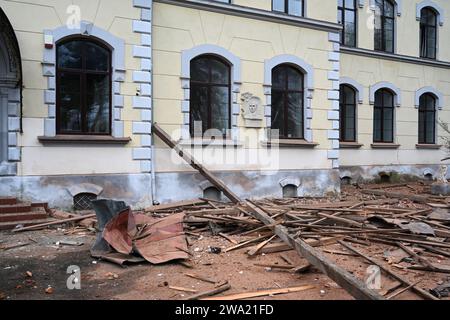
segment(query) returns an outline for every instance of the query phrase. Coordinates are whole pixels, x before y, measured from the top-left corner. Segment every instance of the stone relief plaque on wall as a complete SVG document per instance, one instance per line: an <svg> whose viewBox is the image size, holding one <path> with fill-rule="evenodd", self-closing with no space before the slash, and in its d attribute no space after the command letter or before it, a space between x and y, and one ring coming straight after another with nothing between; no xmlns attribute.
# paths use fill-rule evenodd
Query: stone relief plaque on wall
<svg viewBox="0 0 450 320"><path fill-rule="evenodd" d="M264 115L262 103L260 98L251 94L253 93L246 93L242 94L242 112L245 122L245 127L252 128L258 128L262 127Z"/></svg>

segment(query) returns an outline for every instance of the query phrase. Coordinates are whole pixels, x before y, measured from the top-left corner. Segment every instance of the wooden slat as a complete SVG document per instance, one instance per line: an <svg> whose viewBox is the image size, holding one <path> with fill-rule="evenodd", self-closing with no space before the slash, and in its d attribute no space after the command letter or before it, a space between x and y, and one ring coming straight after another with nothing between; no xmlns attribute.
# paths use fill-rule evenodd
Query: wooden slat
<svg viewBox="0 0 450 320"><path fill-rule="evenodd" d="M185 206L189 206L207 203L203 200L197 199L191 199L193 200L188 200L170 203L153 206L145 209L146 212L152 212L161 210L165 210L169 209L178 208Z"/></svg>
<svg viewBox="0 0 450 320"><path fill-rule="evenodd" d="M282 226L275 226L274 229L275 234L288 244L294 247L297 252L317 268L343 288L351 295L357 299L370 300L385 300L382 296L375 292L367 288L367 286L345 270L335 264L322 253L318 251L300 239L296 239L288 233L288 230ZM275 222L266 212L249 201L245 202L251 210L254 217L267 225L273 225Z"/></svg>

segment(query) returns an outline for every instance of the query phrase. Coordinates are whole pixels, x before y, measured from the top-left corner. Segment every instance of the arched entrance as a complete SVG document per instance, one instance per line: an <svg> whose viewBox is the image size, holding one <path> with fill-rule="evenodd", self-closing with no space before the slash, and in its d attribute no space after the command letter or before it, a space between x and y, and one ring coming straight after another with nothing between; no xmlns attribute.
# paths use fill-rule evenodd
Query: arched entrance
<svg viewBox="0 0 450 320"><path fill-rule="evenodd" d="M5 175L12 175L16 173L14 162L20 160L15 151L17 138L16 133L20 128L21 104L22 73L21 66L21 58L18 43L12 27L8 19L0 7L0 176Z"/></svg>

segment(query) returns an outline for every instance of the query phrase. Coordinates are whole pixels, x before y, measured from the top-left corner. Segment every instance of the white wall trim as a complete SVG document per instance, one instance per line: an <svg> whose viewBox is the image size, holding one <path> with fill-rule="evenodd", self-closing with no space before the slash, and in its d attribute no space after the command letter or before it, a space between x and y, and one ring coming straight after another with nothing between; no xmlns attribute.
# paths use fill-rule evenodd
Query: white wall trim
<svg viewBox="0 0 450 320"><path fill-rule="evenodd" d="M400 107L401 105L401 90L396 86L391 83L383 81L379 82L372 86L370 86L369 101L369 102L372 106L375 102L375 93L380 89L386 88L387 89L391 90L394 94L394 102L395 106Z"/></svg>
<svg viewBox="0 0 450 320"><path fill-rule="evenodd" d="M423 8L430 7L434 9L437 12L438 16L439 25L442 26L444 25L445 14L443 13L445 12L443 8L436 3L430 0L424 0L422 1L416 5L416 20L419 21L421 20L421 11Z"/></svg>
<svg viewBox="0 0 450 320"><path fill-rule="evenodd" d="M363 104L364 100L364 89L362 85L353 79L352 79L348 77L341 77L340 80L340 84L343 85L348 85L352 87L356 92L357 98L357 100L359 104Z"/></svg>
<svg viewBox="0 0 450 320"><path fill-rule="evenodd" d="M12 176L17 175L17 162L21 162L21 148L17 146L18 140L18 134L20 130L20 88L4 87L0 87L0 105L2 100L6 101L7 106L1 106L7 108L6 112L7 116L7 138L7 161L0 162L0 176Z"/></svg>
<svg viewBox="0 0 450 320"><path fill-rule="evenodd" d="M423 94L430 93L436 98L436 109L441 110L443 109L444 100L444 96L441 92L430 86L426 86L421 88L415 92L415 108L419 109L420 103L420 98Z"/></svg>
<svg viewBox="0 0 450 320"><path fill-rule="evenodd" d="M153 168L152 157L153 159L152 138L153 105L152 102L153 93L152 78L152 69L153 65L152 60L152 4L152 0L133 0L133 7L140 9L140 18L132 21L132 31L140 37L140 45L133 45L132 51L133 57L140 61L140 68L133 72L132 80L136 85L139 90L138 94L132 98L132 108L140 110L140 119L132 122L132 133L141 139L133 150L133 160L140 161L141 172L146 173L153 173Z"/></svg>
<svg viewBox="0 0 450 320"><path fill-rule="evenodd" d="M190 72L191 60L201 55L214 55L227 61L231 67L231 107L231 139L238 142L239 138L238 117L240 113L239 97L241 82L241 59L226 49L216 45L208 44L203 45L200 45L187 50L183 50L181 56L181 79L184 98L181 104L181 111L183 115L182 136L182 140L188 140L191 138L190 133Z"/></svg>
<svg viewBox="0 0 450 320"><path fill-rule="evenodd" d="M121 118L121 110L124 106L123 103L124 99L120 92L120 83L125 81L125 41L119 38L87 21L81 21L79 29L71 29L66 26L62 26L52 30L44 30L44 43L52 48L44 48L43 71L44 77L47 77L47 90L44 91L44 102L48 107L48 115L44 122L44 136L53 138L56 134L56 54L56 48L57 42L69 36L76 35L92 37L99 39L106 43L111 47L112 53L112 87L111 116L112 136L117 137L124 137L124 124Z"/></svg>

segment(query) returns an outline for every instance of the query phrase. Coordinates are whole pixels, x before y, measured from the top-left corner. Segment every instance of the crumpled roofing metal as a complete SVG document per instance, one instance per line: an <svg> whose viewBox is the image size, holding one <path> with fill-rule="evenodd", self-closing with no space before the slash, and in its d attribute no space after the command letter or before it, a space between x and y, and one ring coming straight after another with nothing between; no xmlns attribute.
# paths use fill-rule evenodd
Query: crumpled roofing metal
<svg viewBox="0 0 450 320"><path fill-rule="evenodd" d="M184 213L175 214L161 219L150 217L143 214L133 214L129 208L111 219L106 225L103 232L103 238L114 250L123 255L119 259L122 265L128 255L132 261L132 253L136 253L152 264L159 264L168 262L174 260L189 258L187 243L183 228ZM107 259L115 263L115 259Z"/></svg>

